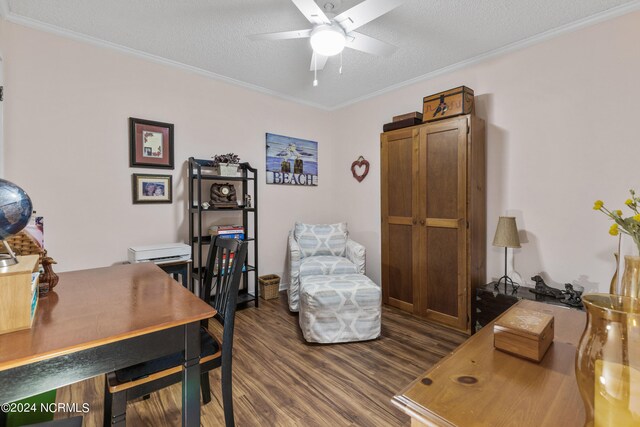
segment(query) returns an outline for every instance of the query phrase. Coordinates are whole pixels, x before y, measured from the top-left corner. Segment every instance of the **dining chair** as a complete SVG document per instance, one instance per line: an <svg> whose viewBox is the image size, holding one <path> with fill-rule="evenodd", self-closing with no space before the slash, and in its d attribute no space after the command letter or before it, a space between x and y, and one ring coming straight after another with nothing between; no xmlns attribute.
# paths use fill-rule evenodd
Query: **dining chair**
<svg viewBox="0 0 640 427"><path fill-rule="evenodd" d="M201 347L200 362L202 399L204 405L211 401L210 385L208 371L221 367L221 383L224 415L226 427L234 426L232 390L232 352L235 312L240 282L247 254L247 243L234 239L214 237L211 243L203 281L200 287L200 298L217 310L215 317L223 326L221 343L208 328L208 319L202 321L200 329ZM126 409L127 401L144 396L173 384L181 382L182 376L183 351L106 374L104 402L104 426L121 423L126 419Z"/></svg>

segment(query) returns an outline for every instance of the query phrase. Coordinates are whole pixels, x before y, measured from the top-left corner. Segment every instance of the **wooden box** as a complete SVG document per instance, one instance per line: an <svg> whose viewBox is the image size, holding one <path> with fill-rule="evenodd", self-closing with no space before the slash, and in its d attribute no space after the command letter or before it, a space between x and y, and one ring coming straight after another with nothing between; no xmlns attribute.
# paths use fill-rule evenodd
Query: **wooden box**
<svg viewBox="0 0 640 427"><path fill-rule="evenodd" d="M415 118L409 118L398 121L394 121L383 125L383 132L386 132L394 130L408 127L417 125L422 123L421 119Z"/></svg>
<svg viewBox="0 0 640 427"><path fill-rule="evenodd" d="M30 255L28 256L18 256L19 263L8 267L0 268L0 334L11 332L23 329L27 329L31 327L36 309L38 300L38 284L37 275L34 277L33 273L38 271L38 267L39 255Z"/></svg>
<svg viewBox="0 0 640 427"><path fill-rule="evenodd" d="M494 323L494 346L498 349L531 360L539 362L543 357L554 339L554 319L552 315L542 312L524 309L516 306L511 308Z"/></svg>
<svg viewBox="0 0 640 427"><path fill-rule="evenodd" d="M474 91L468 87L462 86L432 95L424 97L423 102L423 122L429 122L455 116L470 114L474 111Z"/></svg>
<svg viewBox="0 0 640 427"><path fill-rule="evenodd" d="M412 112L396 116L393 117L391 121L396 122L409 119L418 119L421 123L423 118L423 114L420 112L415 111L417 112Z"/></svg>

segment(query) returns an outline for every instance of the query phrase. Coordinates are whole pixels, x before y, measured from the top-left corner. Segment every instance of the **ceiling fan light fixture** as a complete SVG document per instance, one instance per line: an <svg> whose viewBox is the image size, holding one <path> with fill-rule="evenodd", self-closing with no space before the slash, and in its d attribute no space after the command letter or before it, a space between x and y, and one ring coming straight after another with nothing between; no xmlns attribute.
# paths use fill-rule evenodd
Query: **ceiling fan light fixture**
<svg viewBox="0 0 640 427"><path fill-rule="evenodd" d="M341 52L344 48L346 43L346 39L344 31L336 25L322 25L315 27L311 34L310 41L313 50L318 54L325 56L334 56Z"/></svg>

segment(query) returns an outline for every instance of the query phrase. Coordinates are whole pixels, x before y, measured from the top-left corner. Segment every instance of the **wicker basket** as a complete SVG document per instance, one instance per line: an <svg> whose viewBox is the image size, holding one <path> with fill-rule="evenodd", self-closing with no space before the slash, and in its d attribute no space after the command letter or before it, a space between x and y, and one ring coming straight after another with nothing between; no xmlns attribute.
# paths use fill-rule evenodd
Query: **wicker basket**
<svg viewBox="0 0 640 427"><path fill-rule="evenodd" d="M280 276L273 274L258 277L260 297L266 300L278 298L279 292Z"/></svg>
<svg viewBox="0 0 640 427"><path fill-rule="evenodd" d="M22 231L18 233L5 239L11 248L13 252L17 255L39 255L39 263L42 263L43 253L44 255L44 250L32 236L28 232Z"/></svg>

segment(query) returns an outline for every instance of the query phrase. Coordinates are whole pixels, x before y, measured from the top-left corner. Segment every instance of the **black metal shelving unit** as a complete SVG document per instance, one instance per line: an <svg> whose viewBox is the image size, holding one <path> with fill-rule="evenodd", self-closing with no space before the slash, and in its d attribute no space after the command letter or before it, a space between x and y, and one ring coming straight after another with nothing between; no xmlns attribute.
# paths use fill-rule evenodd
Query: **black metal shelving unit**
<svg viewBox="0 0 640 427"><path fill-rule="evenodd" d="M188 164L189 172L188 188L189 196L189 239L191 247L191 256L194 268L191 277L191 289L196 289L196 283L201 283L203 279L206 255L203 259L203 249L211 243L212 237L203 228L203 216L224 212L241 212L245 237L245 241L249 242L249 250L246 264L243 270L243 280L238 298L238 305L245 306L252 301L255 307L259 307L258 266L258 210L257 169L251 167L249 163L240 163L241 176L234 177L215 175L210 160L196 159L191 157ZM203 195L203 184L208 181L221 181L238 183L241 188L242 203L246 201L246 196L250 194L252 201L252 207L239 206L235 208L203 208L202 204L209 201L209 190ZM254 293L249 292L250 276L253 276Z"/></svg>

